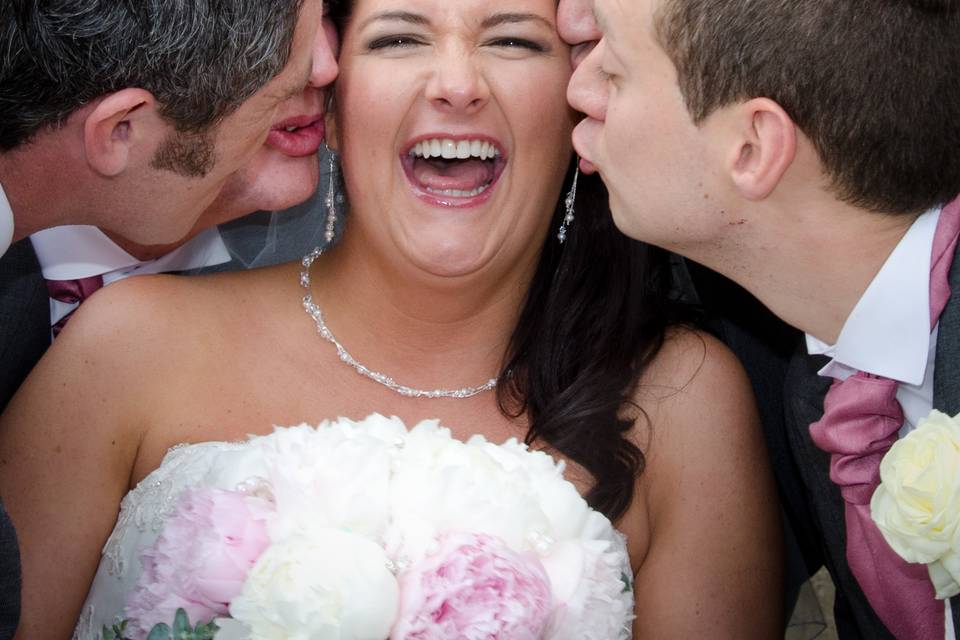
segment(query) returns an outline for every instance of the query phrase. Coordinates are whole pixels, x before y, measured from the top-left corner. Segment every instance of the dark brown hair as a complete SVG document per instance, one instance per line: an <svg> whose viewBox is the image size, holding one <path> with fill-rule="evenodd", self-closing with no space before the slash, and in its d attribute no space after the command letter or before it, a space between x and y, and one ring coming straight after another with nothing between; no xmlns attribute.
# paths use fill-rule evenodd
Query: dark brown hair
<svg viewBox="0 0 960 640"><path fill-rule="evenodd" d="M960 191L960 4L955 0L663 0L656 17L656 35L677 69L680 86L693 119L699 123L718 108L746 99L765 96L779 103L815 146L838 197L863 208L888 213L916 213L948 201Z"/></svg>

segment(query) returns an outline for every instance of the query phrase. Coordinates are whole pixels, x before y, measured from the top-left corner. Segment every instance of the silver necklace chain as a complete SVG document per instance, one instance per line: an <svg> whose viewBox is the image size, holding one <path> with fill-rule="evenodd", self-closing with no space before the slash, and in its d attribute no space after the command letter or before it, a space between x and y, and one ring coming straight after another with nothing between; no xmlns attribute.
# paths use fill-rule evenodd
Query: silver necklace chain
<svg viewBox="0 0 960 640"><path fill-rule="evenodd" d="M357 373L378 383L406 397L419 398L468 398L495 388L497 383L496 377L490 379L482 385L455 389L440 389L426 390L414 388L399 384L393 378L368 368L356 360L335 337L324 322L321 309L313 300L311 292L311 282L309 271L312 264L324 251L318 246L309 254L303 258L300 279L300 284L307 292L303 300L303 308L314 320L319 334L326 340L335 346L340 360L355 369Z"/></svg>

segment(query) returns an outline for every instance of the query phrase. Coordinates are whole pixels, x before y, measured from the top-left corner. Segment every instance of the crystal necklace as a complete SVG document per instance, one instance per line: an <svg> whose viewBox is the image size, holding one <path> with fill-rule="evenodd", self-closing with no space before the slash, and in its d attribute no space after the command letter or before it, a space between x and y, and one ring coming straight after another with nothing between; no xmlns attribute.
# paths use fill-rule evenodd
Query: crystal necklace
<svg viewBox="0 0 960 640"><path fill-rule="evenodd" d="M312 264L324 251L318 246L309 254L303 258L300 279L300 284L307 292L303 300L303 308L314 320L319 334L335 346L340 360L355 369L357 373L374 381L406 397L421 398L468 398L496 387L497 377L490 379L482 385L457 389L444 389L422 390L399 384L392 378L381 373L371 370L353 358L327 327L323 319L321 310L312 298L309 270Z"/></svg>

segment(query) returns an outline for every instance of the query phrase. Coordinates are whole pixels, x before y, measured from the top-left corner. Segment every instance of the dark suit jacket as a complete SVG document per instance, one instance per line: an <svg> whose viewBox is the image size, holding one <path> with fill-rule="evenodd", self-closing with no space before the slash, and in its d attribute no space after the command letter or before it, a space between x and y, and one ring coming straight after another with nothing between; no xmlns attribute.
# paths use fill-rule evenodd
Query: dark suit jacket
<svg viewBox="0 0 960 640"><path fill-rule="evenodd" d="M3 407L49 345L49 302L36 257L28 240L13 245L0 262L0 352L2 359L0 370L0 401ZM20 564L15 532L8 516L0 504L0 640L12 637L19 618L20 602Z"/></svg>
<svg viewBox="0 0 960 640"><path fill-rule="evenodd" d="M15 392L50 344L49 299L38 261L29 240L25 239L13 245L0 260L0 352L2 359L0 370L0 412L4 409ZM242 269L252 265L262 266L299 259L313 248L324 227L323 215L315 199L285 214L282 226L271 224L270 214L255 214L222 227L222 237L233 258L229 263L190 272L201 273ZM20 563L15 531L6 512L0 502L0 640L11 638L19 620L20 600ZM265 240L270 242L265 250Z"/></svg>
<svg viewBox="0 0 960 640"><path fill-rule="evenodd" d="M839 637L845 639L879 640L893 637L873 611L847 565L845 553L846 541L845 533L844 506L839 490L829 479L829 456L815 446L809 434L809 426L823 415L823 398L832 381L815 373L827 362L825 358L807 356L804 346L800 345L790 365L786 386L787 436L790 450L811 518L808 525L819 537L825 563L836 586L835 615ZM960 412L960 373L955 365L960 355L960 257L956 253L950 276L952 296L940 319L934 375L934 408L952 415ZM960 629L960 597L955 597L951 602L955 628Z"/></svg>

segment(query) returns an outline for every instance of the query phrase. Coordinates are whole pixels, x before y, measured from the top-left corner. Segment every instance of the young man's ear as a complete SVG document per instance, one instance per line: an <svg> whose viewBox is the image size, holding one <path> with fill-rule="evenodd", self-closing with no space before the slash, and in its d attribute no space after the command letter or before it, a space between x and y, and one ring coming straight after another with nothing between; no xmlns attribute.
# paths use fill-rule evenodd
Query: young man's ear
<svg viewBox="0 0 960 640"><path fill-rule="evenodd" d="M733 108L731 116L735 135L728 162L728 171L733 183L742 196L749 200L762 200L772 193L796 157L797 145L797 128L793 121L779 104L767 98L755 98Z"/></svg>
<svg viewBox="0 0 960 640"><path fill-rule="evenodd" d="M103 176L112 177L122 173L139 153L149 152L150 156L169 131L169 126L157 112L156 101L152 94L142 89L128 88L108 95L100 100L87 115L83 124L83 133L86 159L92 169Z"/></svg>

